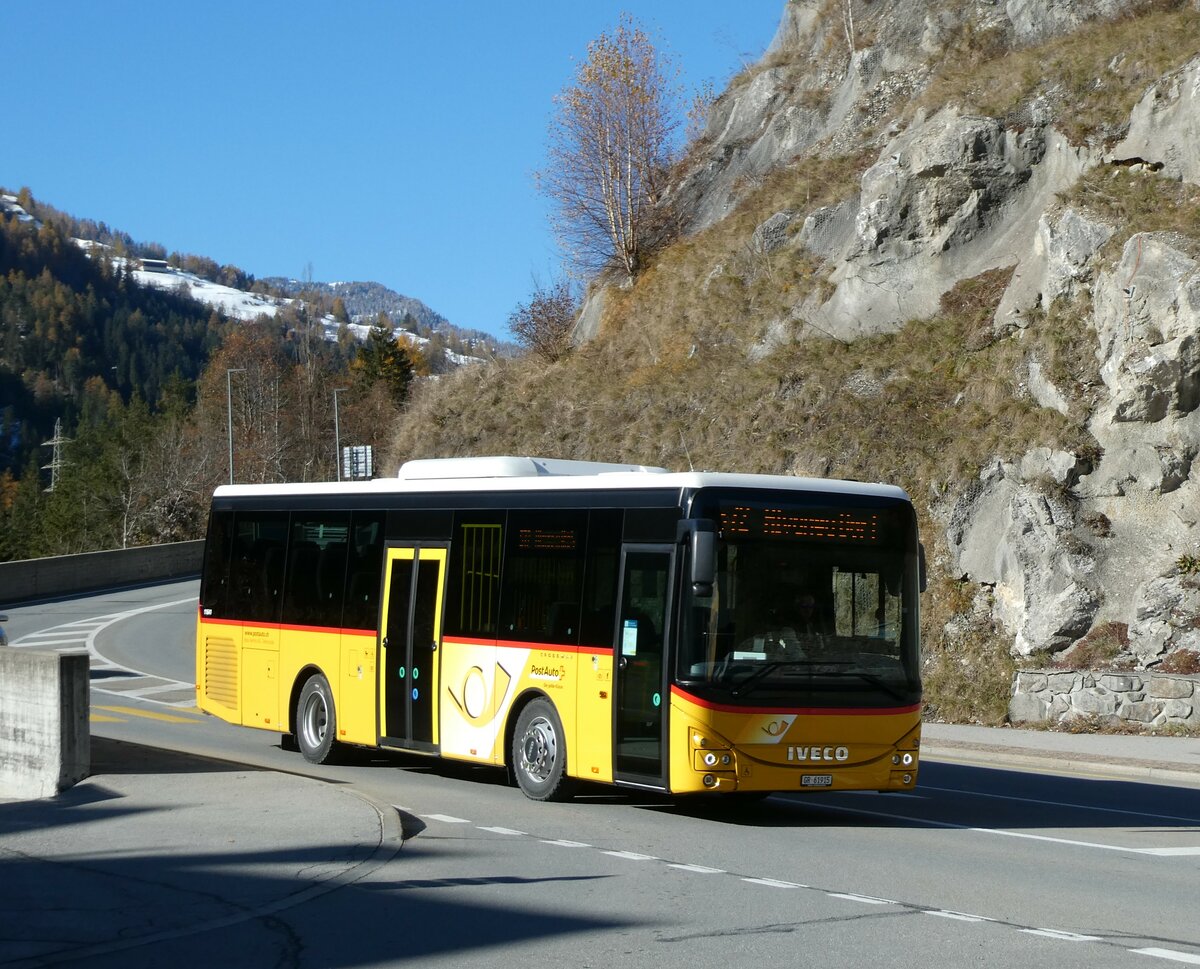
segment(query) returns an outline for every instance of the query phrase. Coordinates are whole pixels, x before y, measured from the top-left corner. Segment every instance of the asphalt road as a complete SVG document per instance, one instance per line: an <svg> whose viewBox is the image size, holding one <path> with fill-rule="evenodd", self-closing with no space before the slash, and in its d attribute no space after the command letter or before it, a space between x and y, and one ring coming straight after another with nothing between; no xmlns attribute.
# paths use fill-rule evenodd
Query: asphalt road
<svg viewBox="0 0 1200 969"><path fill-rule="evenodd" d="M567 804L537 804L505 785L503 772L414 757L363 753L344 765L318 769L279 747L279 735L235 727L196 714L186 699L192 676L195 582L10 610L9 636L17 643L92 649L93 654L93 735L325 779L398 811L406 832L400 863L272 915L273 929L244 922L204 944L207 964L337 966L396 965L677 966L1108 966L1200 964L1200 924L1194 903L1200 883L1200 790L926 762L914 795L845 794L781 795L741 808L592 787ZM197 964L196 939L156 948L156 958ZM397 905L405 912L405 937L395 937Z"/></svg>

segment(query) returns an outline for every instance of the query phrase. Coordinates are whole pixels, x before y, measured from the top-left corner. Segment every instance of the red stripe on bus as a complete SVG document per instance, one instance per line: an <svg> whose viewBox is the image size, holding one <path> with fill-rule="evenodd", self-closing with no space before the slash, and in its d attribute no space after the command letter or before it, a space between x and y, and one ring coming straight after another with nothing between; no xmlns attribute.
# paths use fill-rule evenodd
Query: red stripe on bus
<svg viewBox="0 0 1200 969"><path fill-rule="evenodd" d="M549 652L598 653L603 654L612 652L612 647L567 645L500 640L484 640L470 639L459 637L444 637L443 642L448 645L479 646L485 646L514 649L525 649L534 651Z"/></svg>
<svg viewBox="0 0 1200 969"><path fill-rule="evenodd" d="M206 617L200 615L200 621L207 625L234 626L250 629L265 629L348 635L373 638L377 638L377 631L373 629L366 629L294 625L275 623L241 621L234 619L225 619Z"/></svg>
<svg viewBox="0 0 1200 969"><path fill-rule="evenodd" d="M890 708L821 708L737 706L715 703L701 699L676 686L671 686L672 693L693 704L712 711L744 714L749 713L759 713L769 715L815 715L888 716L910 714L920 710L920 704Z"/></svg>

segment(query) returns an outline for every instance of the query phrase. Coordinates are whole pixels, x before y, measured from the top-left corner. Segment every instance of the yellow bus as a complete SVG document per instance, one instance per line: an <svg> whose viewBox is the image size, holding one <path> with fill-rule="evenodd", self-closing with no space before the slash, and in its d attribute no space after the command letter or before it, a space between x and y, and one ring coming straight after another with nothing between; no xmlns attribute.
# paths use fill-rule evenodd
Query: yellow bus
<svg viewBox="0 0 1200 969"><path fill-rule="evenodd" d="M919 593L923 584L923 560L912 503L896 486L776 476L697 472L539 458L497 457L411 461L394 478L350 483L221 486L212 499L197 626L197 694L200 708L232 723L278 731L312 763L330 762L347 745L399 749L505 768L528 797L543 801L567 798L579 780L679 794L838 790L908 791L916 783L920 729Z"/></svg>

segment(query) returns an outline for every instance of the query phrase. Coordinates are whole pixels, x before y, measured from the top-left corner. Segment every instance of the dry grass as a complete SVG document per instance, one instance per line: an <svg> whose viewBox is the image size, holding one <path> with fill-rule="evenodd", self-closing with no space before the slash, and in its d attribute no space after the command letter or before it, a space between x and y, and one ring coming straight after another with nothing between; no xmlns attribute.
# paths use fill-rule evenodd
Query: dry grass
<svg viewBox="0 0 1200 969"><path fill-rule="evenodd" d="M553 363L521 358L468 369L420 386L394 441L389 464L413 457L514 453L635 462L667 467L803 474L896 482L913 496L927 541L939 532L932 510L941 495L954 495L994 459L1012 459L1039 445L1087 454L1097 448L1085 427L1098 377L1087 299L1058 304L1033 319L1020 337L996 337L991 320L1011 271L995 271L964 282L946 296L937 315L848 345L797 331L792 309L810 295L826 295L829 266L792 244L767 254L749 244L754 228L779 211L795 214L789 231L798 232L806 215L854 196L875 151L850 157L802 160L743 185L738 209L717 225L668 247L627 290L610 290L599 339ZM1160 3L1143 16L1086 30L1040 49L1003 52L998 35L966 32L923 104L959 103L989 114L1012 117L1036 95L1052 91L1074 138L1121 123L1150 80L1200 50L1200 12ZM1013 668L1009 636L973 615L968 587L936 572L922 605L929 714L946 719L1001 723L1006 713ZM1191 188L1140 173L1102 168L1086 177L1065 201L1104 220L1127 236L1133 227L1169 230L1200 240L1200 202ZM1070 402L1069 416L1035 405L1021 387L1032 354ZM765 356L749 352L770 332L775 348ZM799 70L781 60L767 67Z"/></svg>
<svg viewBox="0 0 1200 969"><path fill-rule="evenodd" d="M1104 253L1112 255L1118 254L1134 232L1170 232L1193 243L1193 250L1200 250L1200 187L1155 174L1121 167L1098 166L1083 176L1061 201L1118 230L1105 246Z"/></svg>
<svg viewBox="0 0 1200 969"><path fill-rule="evenodd" d="M1200 53L1200 12L1175 0L1156 0L1142 5L1139 13L1113 22L1098 22L1073 34L1036 47L1014 51L1003 50L994 35L965 34L916 105L927 109L958 103L968 111L994 117L1016 116L1036 98L1043 97L1055 116L1055 124L1075 143L1082 143L1097 134L1118 131L1151 82Z"/></svg>

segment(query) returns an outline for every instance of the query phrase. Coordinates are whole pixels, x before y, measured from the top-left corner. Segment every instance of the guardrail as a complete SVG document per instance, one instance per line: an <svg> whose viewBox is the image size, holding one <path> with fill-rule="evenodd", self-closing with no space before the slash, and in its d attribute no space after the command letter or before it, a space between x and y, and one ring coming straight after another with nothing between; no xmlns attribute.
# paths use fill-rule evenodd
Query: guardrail
<svg viewBox="0 0 1200 969"><path fill-rule="evenodd" d="M200 575L204 541L185 542L0 563L0 605L8 605L22 601L92 591L100 589Z"/></svg>

